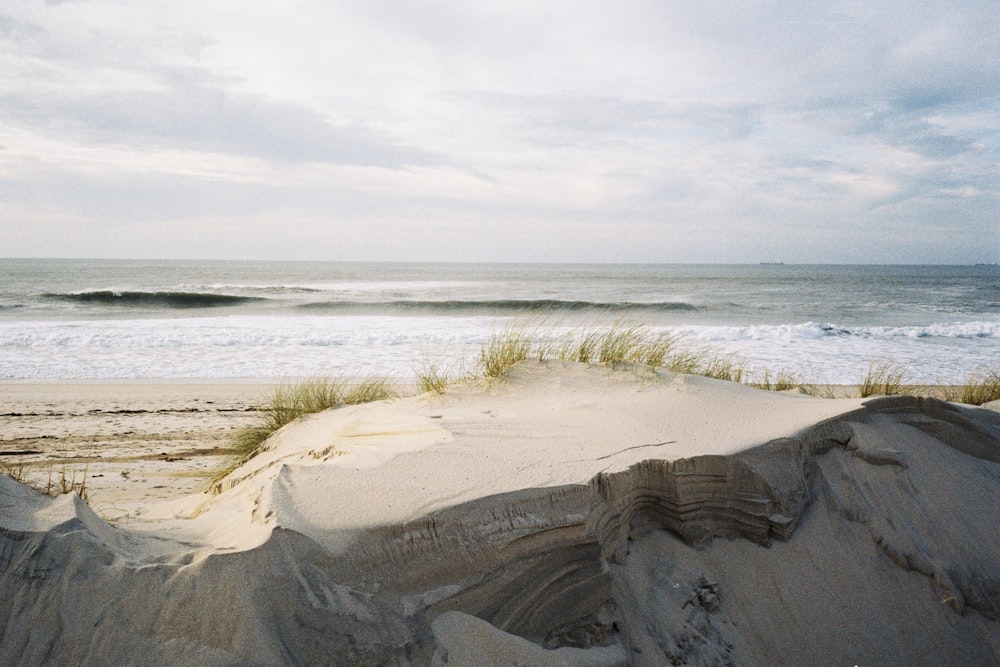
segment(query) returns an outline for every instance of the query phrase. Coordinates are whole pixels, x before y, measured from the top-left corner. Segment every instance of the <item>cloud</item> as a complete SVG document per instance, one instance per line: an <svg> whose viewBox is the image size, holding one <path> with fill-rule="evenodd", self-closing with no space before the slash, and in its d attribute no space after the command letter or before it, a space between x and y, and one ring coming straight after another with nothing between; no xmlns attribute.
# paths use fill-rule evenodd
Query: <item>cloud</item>
<svg viewBox="0 0 1000 667"><path fill-rule="evenodd" d="M193 252L178 234L168 243L149 243L161 231L217 224L272 240L294 220L302 240L286 251L262 241L258 252L325 252L344 258L381 250L399 260L433 256L435 242L461 258L622 259L649 261L757 261L763 249L792 260L893 261L907 227L943 231L906 237L907 257L997 261L997 238L987 232L1000 212L995 167L1000 160L1000 77L993 2L965 0L945 5L903 0L877 5L841 5L819 2L630 2L619 7L591 1L484 5L443 0L417 4L351 1L284 4L70 2L23 1L0 12L0 134L0 190L9 205L0 211L0 233L23 220L87 220L93 234L122 234L175 256ZM328 241L332 228L351 244Z"/></svg>
<svg viewBox="0 0 1000 667"><path fill-rule="evenodd" d="M401 145L356 121L334 123L319 110L302 104L228 90L237 81L194 66L168 66L125 45L108 47L102 43L113 36L97 31L88 42L59 45L55 36L38 25L0 16L0 30L27 56L15 60L14 72L8 74L8 93L0 97L0 115L6 123L49 137L86 144L131 145L141 150L149 147L193 149L285 161L308 161L383 166L396 169L405 164L430 163L438 160L428 152ZM187 43L183 51L199 51L190 44L208 44L208 40L191 39L166 41ZM71 74L83 71L83 79Z"/></svg>
<svg viewBox="0 0 1000 667"><path fill-rule="evenodd" d="M437 161L430 153L409 147L395 145L388 139L358 124L334 125L315 110L304 106L231 93L199 84L176 82L161 91L117 91L77 94L55 92L5 96L0 102L0 113L34 132L86 143L118 144L186 149L257 157L280 161L317 162L398 168L406 164L425 164Z"/></svg>

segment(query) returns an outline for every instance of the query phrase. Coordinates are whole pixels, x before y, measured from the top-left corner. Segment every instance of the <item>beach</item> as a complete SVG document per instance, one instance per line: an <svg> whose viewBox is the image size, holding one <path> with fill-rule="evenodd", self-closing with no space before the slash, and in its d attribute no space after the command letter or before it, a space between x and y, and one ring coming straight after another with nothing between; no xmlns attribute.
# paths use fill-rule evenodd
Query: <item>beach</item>
<svg viewBox="0 0 1000 667"><path fill-rule="evenodd" d="M59 491L64 485L82 485L88 503L105 519L122 521L142 514L144 506L158 501L175 500L206 491L220 471L233 460L235 434L260 420L260 408L268 403L277 388L296 384L294 379L279 384L269 379L162 380L98 381L0 382L0 463L37 488ZM794 390L828 398L858 398L859 388L853 385L808 385ZM912 387L912 393L943 398L952 387ZM413 385L397 385L393 389L402 396L418 393Z"/></svg>
<svg viewBox="0 0 1000 667"><path fill-rule="evenodd" d="M0 667L1000 667L1000 81L997 0L955 3L431 2L202 3L17 0L0 13Z"/></svg>
<svg viewBox="0 0 1000 667"><path fill-rule="evenodd" d="M237 431L253 422L275 385L243 381L185 382L71 382L0 382L0 464L23 473L25 480L40 488L82 483L89 502L103 517L121 519L140 513L144 503L173 499L204 490L217 470L231 454L232 438Z"/></svg>
<svg viewBox="0 0 1000 667"><path fill-rule="evenodd" d="M366 264L18 260L0 267L0 463L10 475L0 475L0 664L315 665L617 665L990 664L1000 652L1000 543L992 538L1000 521L1000 415L997 404L958 405L954 388L995 359L1000 337L991 267L916 267ZM269 430L249 449L236 437L267 415L277 389L320 380L352 388L383 377L392 391L353 405L337 399ZM507 342L527 346L493 373L486 359ZM876 395L860 396L866 372Z"/></svg>
<svg viewBox="0 0 1000 667"><path fill-rule="evenodd" d="M211 469L223 460L231 433L252 421L270 385L248 383L4 384L4 450L41 451L62 440L69 469L86 468L89 505L73 493L48 498L2 477L2 662L131 664L141 654L150 664L647 665L676 664L801 664L820 655L834 664L987 664L998 652L1000 547L989 537L1000 519L1000 413L924 398L826 399L639 367L528 360L498 379L461 382L433 392L334 409L291 423L207 492Z"/></svg>

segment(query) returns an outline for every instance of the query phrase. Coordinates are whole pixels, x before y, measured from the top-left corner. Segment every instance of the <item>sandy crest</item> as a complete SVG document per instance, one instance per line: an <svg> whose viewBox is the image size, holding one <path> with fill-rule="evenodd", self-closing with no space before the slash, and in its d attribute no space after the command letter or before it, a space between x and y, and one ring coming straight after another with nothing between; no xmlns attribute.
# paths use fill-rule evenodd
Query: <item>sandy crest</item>
<svg viewBox="0 0 1000 667"><path fill-rule="evenodd" d="M141 501L125 523L109 524L75 496L47 499L0 478L4 509L0 519L0 663L132 664L140 654L151 664L648 665L675 664L986 664L1000 652L1000 542L989 538L1000 523L1000 414L926 399L833 400L764 392L711 379L556 362L520 364L503 381L450 387L445 393L331 410L287 426L221 484L221 492Z"/></svg>
<svg viewBox="0 0 1000 667"><path fill-rule="evenodd" d="M679 459L697 455L725 455L796 432L818 422L861 407L860 399L828 400L758 391L744 386L701 377L621 371L562 362L521 365L500 383L459 386L442 396L426 395L380 404L353 406L309 417L280 431L263 452L241 468L228 483L240 480L240 494L266 486L271 494L271 511L277 524L307 534L335 553L344 550L340 540L354 531L404 523L441 509L484 497L524 489L587 484L595 474L620 471L649 458ZM199 505L199 511L220 501L213 499Z"/></svg>

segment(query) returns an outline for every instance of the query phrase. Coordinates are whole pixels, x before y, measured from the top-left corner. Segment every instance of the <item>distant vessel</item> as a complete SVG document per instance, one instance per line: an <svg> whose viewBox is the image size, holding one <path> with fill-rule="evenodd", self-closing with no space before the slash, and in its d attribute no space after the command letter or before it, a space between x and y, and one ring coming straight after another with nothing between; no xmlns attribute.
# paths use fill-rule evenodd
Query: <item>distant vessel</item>
<svg viewBox="0 0 1000 667"><path fill-rule="evenodd" d="M760 262L760 265L765 266L780 266L784 265L784 262L780 261L776 262Z"/></svg>

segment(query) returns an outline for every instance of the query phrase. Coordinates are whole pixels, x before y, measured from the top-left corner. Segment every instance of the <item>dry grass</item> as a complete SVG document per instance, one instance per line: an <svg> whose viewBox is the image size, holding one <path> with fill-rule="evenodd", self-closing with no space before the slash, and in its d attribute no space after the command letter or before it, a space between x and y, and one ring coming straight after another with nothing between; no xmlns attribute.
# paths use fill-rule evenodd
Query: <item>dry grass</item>
<svg viewBox="0 0 1000 667"><path fill-rule="evenodd" d="M617 324L607 327L594 326L571 332L553 340L550 330L540 326L534 327L516 326L494 335L480 348L478 376L486 378L500 378L515 364L528 359L557 359L569 362L610 364L637 364L654 368L669 368L672 364L688 365L695 356L683 353L675 359L675 338L667 334L650 333L642 325Z"/></svg>
<svg viewBox="0 0 1000 667"><path fill-rule="evenodd" d="M769 370L765 370L760 379L749 383L752 386L763 390L781 392L800 386L800 384L794 376L784 371L779 372L773 376Z"/></svg>
<svg viewBox="0 0 1000 667"><path fill-rule="evenodd" d="M388 379L382 378L372 378L350 384L328 378L314 378L296 384L284 385L277 388L269 400L260 411L260 422L241 430L234 439L234 447L238 460L233 465L256 454L267 439L280 428L303 416L320 412L333 407L377 401L394 397L396 393ZM233 468L228 468L219 475L223 476Z"/></svg>
<svg viewBox="0 0 1000 667"><path fill-rule="evenodd" d="M413 371L420 389L424 393L431 393L442 394L447 386L452 380L452 375L441 367L437 362L430 362L418 367L414 367Z"/></svg>
<svg viewBox="0 0 1000 667"><path fill-rule="evenodd" d="M731 355L713 355L704 363L698 374L713 378L736 383L742 383L746 372L746 363Z"/></svg>
<svg viewBox="0 0 1000 667"><path fill-rule="evenodd" d="M57 496L75 492L84 500L88 500L88 493L86 483L89 470L89 463L82 468L75 467L69 468L65 460L60 462L58 472L56 468L57 464L54 460L48 464L46 480L44 484L28 476L28 466L22 462L18 461L10 464L0 461L0 474L6 474L19 483L51 496Z"/></svg>
<svg viewBox="0 0 1000 667"><path fill-rule="evenodd" d="M30 485L27 475L26 467L24 463L20 461L13 461L9 463L5 461L0 460L0 474L6 475L21 484Z"/></svg>
<svg viewBox="0 0 1000 667"><path fill-rule="evenodd" d="M565 361L587 363L606 363L613 364L639 361L644 349L650 342L649 338L639 325L615 325L604 329L586 329L566 335L556 347L555 357Z"/></svg>
<svg viewBox="0 0 1000 667"><path fill-rule="evenodd" d="M963 403L970 405L982 405L989 402L1000 400L1000 368L984 368L971 374L965 384L954 388L949 393L946 399Z"/></svg>
<svg viewBox="0 0 1000 667"><path fill-rule="evenodd" d="M86 483L89 468L89 464L85 465L83 469L79 471L75 466L72 470L68 471L64 461L56 478L51 468L49 471L47 482L44 492L49 495L56 496L75 492L85 501L88 497ZM76 477L79 472L79 481Z"/></svg>
<svg viewBox="0 0 1000 667"><path fill-rule="evenodd" d="M904 389L903 381L907 373L907 369L888 361L874 362L873 360L859 387L860 395L863 399L870 396L890 396L902 394Z"/></svg>
<svg viewBox="0 0 1000 667"><path fill-rule="evenodd" d="M538 347L537 338L531 334L523 327L513 327L492 336L481 348L479 358L479 368L483 377L493 379L502 377L512 367L518 363L528 359Z"/></svg>
<svg viewBox="0 0 1000 667"><path fill-rule="evenodd" d="M515 327L495 335L481 348L479 359L480 376L491 379L501 377L515 364L530 358L546 359L552 358L570 362L607 364L611 365L630 364L680 373L699 375L738 383L746 381L747 364L734 355L714 354L704 351L686 349L680 346L676 337L668 333L654 333L639 325L619 323L608 327L592 327L572 332L553 342L542 328Z"/></svg>

